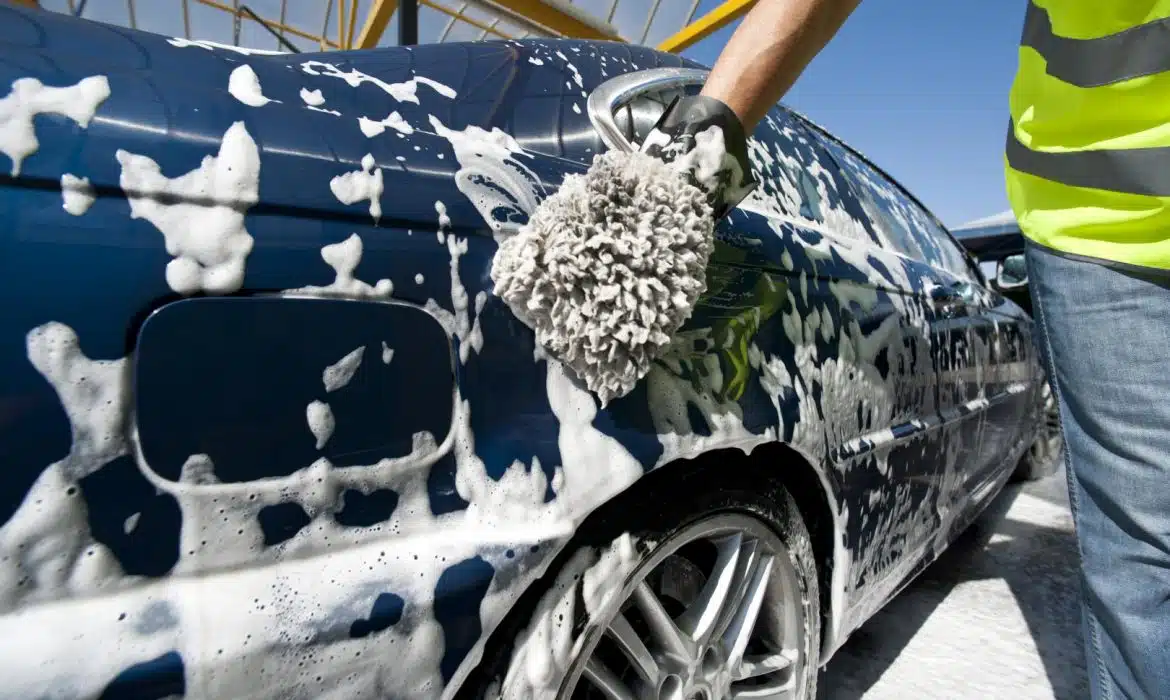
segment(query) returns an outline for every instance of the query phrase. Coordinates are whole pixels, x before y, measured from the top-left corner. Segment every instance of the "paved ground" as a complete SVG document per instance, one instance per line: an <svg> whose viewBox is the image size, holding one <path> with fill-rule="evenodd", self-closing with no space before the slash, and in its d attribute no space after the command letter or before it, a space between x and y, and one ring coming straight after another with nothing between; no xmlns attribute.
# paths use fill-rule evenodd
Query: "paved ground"
<svg viewBox="0 0 1170 700"><path fill-rule="evenodd" d="M823 700L954 700L994 698L1078 700L1087 697L1076 573L1076 552L1063 472L1051 478L1023 486L1009 486L983 516L936 563L849 640L829 664L821 680Z"/></svg>

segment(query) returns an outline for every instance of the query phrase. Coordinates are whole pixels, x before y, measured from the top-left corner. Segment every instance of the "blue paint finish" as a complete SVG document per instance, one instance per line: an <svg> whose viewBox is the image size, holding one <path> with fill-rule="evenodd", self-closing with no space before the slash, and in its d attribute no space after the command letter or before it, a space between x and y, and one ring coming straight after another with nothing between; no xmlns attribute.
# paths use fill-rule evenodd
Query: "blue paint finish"
<svg viewBox="0 0 1170 700"><path fill-rule="evenodd" d="M401 620L406 602L402 597L392 593L381 593L374 601L368 618L356 620L351 625L349 634L350 638L362 638L385 630L396 624Z"/></svg>
<svg viewBox="0 0 1170 700"><path fill-rule="evenodd" d="M334 519L338 524L348 527L368 527L388 520L394 512L399 502L399 495L391 489L376 489L367 494L355 489L347 489L342 494L343 507L335 514Z"/></svg>
<svg viewBox="0 0 1170 700"><path fill-rule="evenodd" d="M282 503L265 507L260 509L257 516L263 534L265 546L272 546L289 540L310 523L311 519L302 506L295 503Z"/></svg>
<svg viewBox="0 0 1170 700"><path fill-rule="evenodd" d="M131 457L124 457L79 480L78 484L86 505L89 526L95 539L110 549L126 573L133 575L164 577L178 561L181 514L177 501L169 494L160 492L146 480Z"/></svg>
<svg viewBox="0 0 1170 700"><path fill-rule="evenodd" d="M174 696L185 697L186 692L185 670L182 657L177 651L171 651L154 659L131 666L119 674L108 684L99 696L99 700L163 700Z"/></svg>
<svg viewBox="0 0 1170 700"><path fill-rule="evenodd" d="M443 630L446 649L441 662L440 669L444 682L448 682L482 633L480 618L480 606L491 585L496 570L481 557L475 557L454 564L444 571L436 585L434 615Z"/></svg>

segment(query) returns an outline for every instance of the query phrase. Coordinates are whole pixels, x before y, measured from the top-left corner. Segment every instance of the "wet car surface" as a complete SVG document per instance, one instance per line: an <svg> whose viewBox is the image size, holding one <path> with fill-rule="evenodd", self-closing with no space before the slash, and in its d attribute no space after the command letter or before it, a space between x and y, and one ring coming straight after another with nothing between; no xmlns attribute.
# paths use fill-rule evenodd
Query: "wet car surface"
<svg viewBox="0 0 1170 700"><path fill-rule="evenodd" d="M680 463L702 458L734 473L768 470L799 504L820 582L820 662L946 547L996 494L1036 435L1040 378L1028 314L989 285L961 247L920 203L858 154L798 114L775 107L750 142L762 187L720 224L706 292L672 350L631 393L602 409L491 292L490 265L495 248L567 174L582 172L605 145L588 115L589 94L614 76L693 63L645 47L564 40L461 44L308 55L269 54L159 36L6 6L0 12L0 141L9 171L0 185L0 294L5 312L0 328L0 658L2 697L448 697L468 690L487 648L523 614L522 595L552 579L600 507L620 505L651 477L664 500L687 501L670 476ZM605 580L621 585L624 564Z"/></svg>

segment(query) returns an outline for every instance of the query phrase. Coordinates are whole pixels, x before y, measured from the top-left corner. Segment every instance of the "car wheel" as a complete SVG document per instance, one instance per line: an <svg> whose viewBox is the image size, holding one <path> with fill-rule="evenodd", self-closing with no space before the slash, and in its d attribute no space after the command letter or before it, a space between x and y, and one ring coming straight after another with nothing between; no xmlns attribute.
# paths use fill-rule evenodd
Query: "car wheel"
<svg viewBox="0 0 1170 700"><path fill-rule="evenodd" d="M1064 443L1060 420L1058 402L1049 382L1044 381L1041 388L1041 408L1040 425L1033 443L1020 459L1013 477L1014 481L1026 481L1037 480L1054 474L1058 469L1063 455Z"/></svg>
<svg viewBox="0 0 1170 700"><path fill-rule="evenodd" d="M560 557L553 583L541 592L512 641L511 652L482 697L503 698L716 700L723 698L766 698L812 700L815 696L821 629L818 575L808 532L792 497L779 484L727 484L704 478L673 481L668 473L650 475L657 484L670 487L670 498L660 489L636 489L608 505L601 523L589 523L585 538L602 545L580 544Z"/></svg>

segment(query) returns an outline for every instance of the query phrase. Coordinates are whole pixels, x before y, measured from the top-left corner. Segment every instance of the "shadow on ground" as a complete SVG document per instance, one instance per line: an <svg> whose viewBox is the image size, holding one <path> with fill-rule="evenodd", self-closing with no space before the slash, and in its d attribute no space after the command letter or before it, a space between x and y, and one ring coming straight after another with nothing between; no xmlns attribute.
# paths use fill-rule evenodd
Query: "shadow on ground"
<svg viewBox="0 0 1170 700"><path fill-rule="evenodd" d="M1013 697L1079 700L1088 696L1084 666L1076 548L1062 472L1038 483L1008 486L978 520L910 586L850 638L825 669L820 682L822 700L860 700L932 698L955 700L1008 693Z"/></svg>

